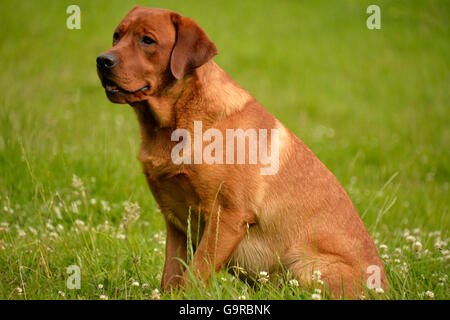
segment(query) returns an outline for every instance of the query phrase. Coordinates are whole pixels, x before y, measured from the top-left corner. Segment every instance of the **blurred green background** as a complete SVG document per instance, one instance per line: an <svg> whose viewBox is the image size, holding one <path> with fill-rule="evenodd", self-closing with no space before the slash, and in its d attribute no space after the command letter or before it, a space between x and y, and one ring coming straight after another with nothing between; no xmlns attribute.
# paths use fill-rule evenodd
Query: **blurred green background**
<svg viewBox="0 0 450 320"><path fill-rule="evenodd" d="M140 202L142 219L150 223L149 231L164 230L163 220L148 189L138 161L139 132L134 114L129 106L112 104L106 98L96 74L95 57L110 47L114 28L135 4L171 9L196 20L217 46L219 53L215 60L233 79L252 94L273 114L306 143L336 176L350 195L370 232L379 234L380 242L394 237L396 230L418 228L428 231L440 230L444 236L448 234L450 121L449 113L450 83L450 2L445 0L375 1L353 0L333 1L107 1L1 1L0 7L0 200L2 207L13 208L14 213L2 209L0 219L10 224L38 226L53 214L49 203L57 194L70 193L73 173L86 181L89 196L115 203L130 200ZM66 8L72 4L80 5L82 17L80 30L68 30ZM368 30L366 9L372 3L381 7L381 30ZM118 222L121 217L118 210L108 214L90 215L87 220L99 223L106 218ZM3 274L5 281L14 277Z"/></svg>

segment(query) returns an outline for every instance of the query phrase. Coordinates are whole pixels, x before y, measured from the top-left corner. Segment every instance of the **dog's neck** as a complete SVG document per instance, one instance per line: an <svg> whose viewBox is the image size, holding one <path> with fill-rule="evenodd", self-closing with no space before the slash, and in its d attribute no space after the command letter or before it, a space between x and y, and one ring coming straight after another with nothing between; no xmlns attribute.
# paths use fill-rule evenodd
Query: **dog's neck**
<svg viewBox="0 0 450 320"><path fill-rule="evenodd" d="M241 110L248 102L254 99L247 91L234 82L232 78L213 61L212 60L194 71L200 85L198 86L202 100L202 102L200 106L204 111L199 114L206 114L216 119L221 119Z"/></svg>
<svg viewBox="0 0 450 320"><path fill-rule="evenodd" d="M169 129L186 128L192 126L193 120L200 120L207 124L210 124L241 110L248 102L254 99L249 93L234 82L214 61L211 60L180 80L176 80L158 94L150 97L146 100L132 105L137 115L140 126L142 138L150 138L156 132L164 128Z"/></svg>

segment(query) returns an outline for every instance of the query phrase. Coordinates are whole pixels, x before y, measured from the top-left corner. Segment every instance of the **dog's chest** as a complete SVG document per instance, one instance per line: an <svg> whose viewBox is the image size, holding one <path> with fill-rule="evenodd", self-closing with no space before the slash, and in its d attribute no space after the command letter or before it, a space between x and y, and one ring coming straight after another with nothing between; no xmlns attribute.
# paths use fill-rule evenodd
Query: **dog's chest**
<svg viewBox="0 0 450 320"><path fill-rule="evenodd" d="M190 215L192 226L197 226L198 214L198 208L200 203L200 199L191 183L189 173L178 166L174 165L170 160L170 156L168 156L169 160L161 153L157 154L148 152L141 150L138 157L142 164L144 173L146 175L147 181L153 195L166 219L176 226L179 229L185 233L187 232L187 221ZM197 231L192 228L191 231L195 237Z"/></svg>
<svg viewBox="0 0 450 320"><path fill-rule="evenodd" d="M160 207L162 212L168 221L169 221L185 234L189 231L187 229L189 217L190 219L191 235L195 237L197 236L197 232L199 208L200 201L196 193L189 180L188 176L184 173L180 173L170 177L162 177L156 180L148 179L148 183L153 194Z"/></svg>
<svg viewBox="0 0 450 320"><path fill-rule="evenodd" d="M145 139L141 142L141 146L139 151L138 158L142 165L144 174L151 179L157 179L162 176L171 174L176 171L176 167L171 159L171 145L166 142L171 140L164 135L156 136L152 139Z"/></svg>

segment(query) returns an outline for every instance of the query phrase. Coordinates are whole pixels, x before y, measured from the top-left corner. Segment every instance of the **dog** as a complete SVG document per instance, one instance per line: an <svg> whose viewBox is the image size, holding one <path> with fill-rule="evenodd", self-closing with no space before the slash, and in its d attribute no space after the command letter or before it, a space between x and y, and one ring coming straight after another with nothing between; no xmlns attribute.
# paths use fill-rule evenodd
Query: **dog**
<svg viewBox="0 0 450 320"><path fill-rule="evenodd" d="M272 277L286 270L304 287L322 287L330 297L356 297L366 291L373 280L377 287L387 289L386 273L376 247L346 192L334 176L320 161L306 145L263 107L255 98L231 79L212 59L217 53L216 46L194 20L169 10L136 6L132 9L117 27L113 35L113 47L97 57L97 72L109 100L114 103L131 105L137 116L140 128L141 142L138 158L142 165L149 187L163 214L166 225L165 262L161 286L166 292L176 287L187 287L191 281L188 272L180 260L187 261L188 255L187 239L191 240L195 252L189 266L198 277L207 281L212 272L216 272L226 265L232 270L239 270L239 276L255 279L263 271ZM224 163L224 155L217 150L211 153L214 161L198 161L191 146L200 147L183 135L183 162L173 160L174 150L181 142L173 132L195 133L200 122L202 132L213 128L215 134L224 136L232 129L244 132L277 132L269 137L270 147L265 149L273 155L277 149L279 158L271 174L262 174L263 165L250 160L251 147L245 148L247 152L241 162L236 160L237 150L230 155L230 162Z"/></svg>

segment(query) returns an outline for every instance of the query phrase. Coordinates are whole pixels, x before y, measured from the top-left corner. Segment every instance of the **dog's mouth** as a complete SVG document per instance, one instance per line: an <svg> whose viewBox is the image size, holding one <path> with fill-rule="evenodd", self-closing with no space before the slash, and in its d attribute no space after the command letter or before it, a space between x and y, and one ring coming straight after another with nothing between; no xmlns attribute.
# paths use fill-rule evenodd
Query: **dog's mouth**
<svg viewBox="0 0 450 320"><path fill-rule="evenodd" d="M112 81L108 79L104 79L103 84L104 87L107 93L116 94L126 94L126 95L139 93L147 91L150 88L149 85L146 85L137 90L132 91L126 90L122 88Z"/></svg>

